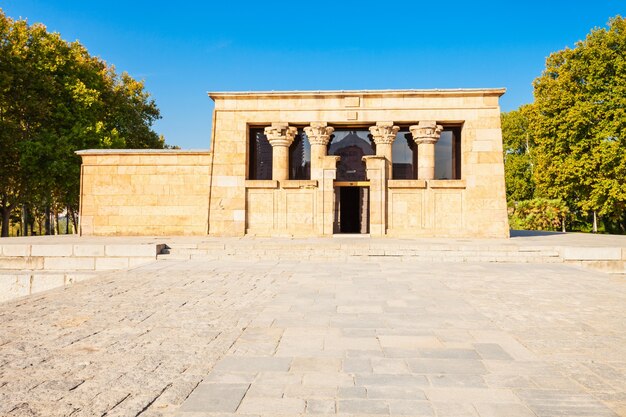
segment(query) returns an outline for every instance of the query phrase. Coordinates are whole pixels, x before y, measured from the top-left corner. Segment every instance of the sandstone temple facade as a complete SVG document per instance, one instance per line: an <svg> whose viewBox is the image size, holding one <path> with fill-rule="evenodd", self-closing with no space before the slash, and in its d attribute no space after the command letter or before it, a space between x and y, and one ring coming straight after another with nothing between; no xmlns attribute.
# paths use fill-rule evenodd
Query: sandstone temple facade
<svg viewBox="0 0 626 417"><path fill-rule="evenodd" d="M82 235L330 236L345 233L401 237L508 237L499 99L505 89L457 89L453 90L394 90L209 93L215 103L211 150L82 150L80 229Z"/></svg>

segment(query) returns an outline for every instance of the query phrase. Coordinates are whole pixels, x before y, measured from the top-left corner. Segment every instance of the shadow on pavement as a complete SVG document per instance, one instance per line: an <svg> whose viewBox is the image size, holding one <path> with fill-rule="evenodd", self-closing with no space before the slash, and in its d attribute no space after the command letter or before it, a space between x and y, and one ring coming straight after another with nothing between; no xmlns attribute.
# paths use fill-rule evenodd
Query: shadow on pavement
<svg viewBox="0 0 626 417"><path fill-rule="evenodd" d="M536 237L547 236L560 235L564 235L567 233L559 232L546 231L524 230L510 230L510 238L519 237Z"/></svg>

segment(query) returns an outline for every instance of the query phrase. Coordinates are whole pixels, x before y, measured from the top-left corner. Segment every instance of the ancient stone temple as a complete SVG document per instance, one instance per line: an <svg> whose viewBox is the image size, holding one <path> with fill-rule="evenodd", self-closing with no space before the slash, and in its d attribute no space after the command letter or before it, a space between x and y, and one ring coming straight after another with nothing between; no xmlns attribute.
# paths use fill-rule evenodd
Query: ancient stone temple
<svg viewBox="0 0 626 417"><path fill-rule="evenodd" d="M244 92L209 93L215 103L211 150L88 150L77 152L82 156L80 226L82 235L331 236L335 234L367 234L371 236L424 237L508 237L499 100L505 89L456 89L452 90L403 90Z"/></svg>

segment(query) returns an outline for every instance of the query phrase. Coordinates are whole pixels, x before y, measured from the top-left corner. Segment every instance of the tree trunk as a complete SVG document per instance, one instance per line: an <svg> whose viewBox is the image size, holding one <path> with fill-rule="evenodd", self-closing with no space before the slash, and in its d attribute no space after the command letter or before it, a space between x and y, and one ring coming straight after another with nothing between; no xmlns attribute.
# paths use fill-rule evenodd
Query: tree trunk
<svg viewBox="0 0 626 417"><path fill-rule="evenodd" d="M24 204L22 204L22 209L21 224L22 236L27 236L27 218L26 205Z"/></svg>
<svg viewBox="0 0 626 417"><path fill-rule="evenodd" d="M34 219L32 215L31 216L30 207L26 205L26 217L25 215L26 221L26 231L25 236L32 235L30 236L34 235L35 231L34 226ZM28 232L29 227L30 229L30 235Z"/></svg>
<svg viewBox="0 0 626 417"><path fill-rule="evenodd" d="M2 218L1 220L0 237L9 237L10 216L12 211L16 204L9 204L8 200L5 195L1 202L2 204L0 207L0 214Z"/></svg>
<svg viewBox="0 0 626 417"><path fill-rule="evenodd" d="M71 210L70 213L71 213L71 217L74 229L73 232L73 234L78 234L78 230L77 217L73 210Z"/></svg>
<svg viewBox="0 0 626 417"><path fill-rule="evenodd" d="M563 216L561 226L562 224L562 232L564 233L566 232L566 228L565 221L566 223L566 218L567 217Z"/></svg>
<svg viewBox="0 0 626 417"><path fill-rule="evenodd" d="M50 235L52 234L51 225L51 211L49 206L47 205L44 212L45 217L44 224L44 231L46 235Z"/></svg>
<svg viewBox="0 0 626 417"><path fill-rule="evenodd" d="M69 233L69 228L70 216L70 212L69 207L66 207L66 230L65 232L67 236Z"/></svg>
<svg viewBox="0 0 626 417"><path fill-rule="evenodd" d="M23 236L28 236L28 215L27 206L24 204L23 203L22 210L23 208L23 212L22 216L24 225L23 230Z"/></svg>
<svg viewBox="0 0 626 417"><path fill-rule="evenodd" d="M4 207L0 210L2 217L2 224L1 228L0 237L8 237L9 235L10 213L11 215L12 207L10 206L6 207Z"/></svg>
<svg viewBox="0 0 626 417"><path fill-rule="evenodd" d="M61 234L60 231L59 216L58 209L54 209L54 215L55 225L56 235L60 235Z"/></svg>
<svg viewBox="0 0 626 417"><path fill-rule="evenodd" d="M597 233L598 232L597 223L597 214L595 210L593 212L593 233Z"/></svg>

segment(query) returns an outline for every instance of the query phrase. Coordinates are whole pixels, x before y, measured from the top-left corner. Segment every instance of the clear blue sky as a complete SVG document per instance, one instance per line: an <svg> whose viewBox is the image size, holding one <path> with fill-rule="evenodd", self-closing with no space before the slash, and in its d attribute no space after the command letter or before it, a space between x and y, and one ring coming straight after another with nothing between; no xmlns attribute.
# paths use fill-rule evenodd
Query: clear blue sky
<svg viewBox="0 0 626 417"><path fill-rule="evenodd" d="M501 100L502 109L507 111L532 101L532 80L540 74L549 53L573 45L595 27L605 26L609 18L617 14L626 15L626 1L526 1L514 6L514 2L438 1L333 1L321 0L309 2L236 1L84 0L0 0L0 7L12 18L26 17L31 23L41 22L68 41L79 40L91 53L144 81L164 116L154 127L157 132L165 135L167 142L186 148L209 148L212 105L206 91L434 88L505 87L509 91Z"/></svg>

